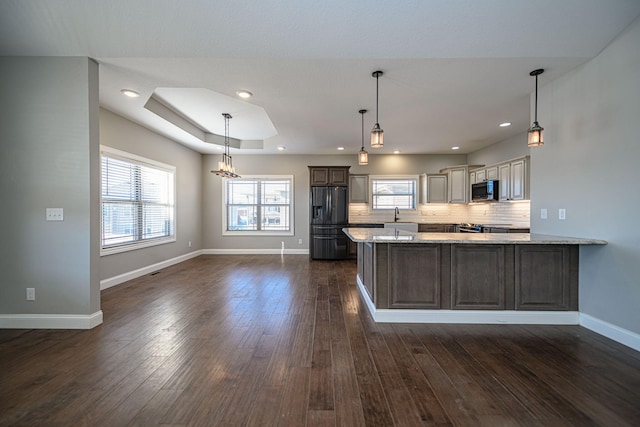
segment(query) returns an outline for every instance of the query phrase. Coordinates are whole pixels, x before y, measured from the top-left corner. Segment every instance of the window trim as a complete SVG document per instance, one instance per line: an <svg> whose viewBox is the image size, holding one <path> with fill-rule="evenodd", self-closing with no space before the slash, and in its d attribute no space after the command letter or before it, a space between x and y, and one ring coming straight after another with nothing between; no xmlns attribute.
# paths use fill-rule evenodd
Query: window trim
<svg viewBox="0 0 640 427"><path fill-rule="evenodd" d="M177 167L121 150L100 144L100 208L100 256L104 256L131 251L174 242L177 240ZM103 153L107 153L107 156L131 163L152 167L158 169L163 169L173 174L173 234L169 236L150 239L139 240L105 248L102 244L102 208L103 204L102 193L102 159Z"/></svg>
<svg viewBox="0 0 640 427"><path fill-rule="evenodd" d="M414 180L413 208L408 209L404 208L399 208L400 211L417 211L419 203L418 202L418 195L419 175L369 175L369 204L371 212L382 211L386 211L393 210L393 208L386 209L384 208L375 208L373 201L374 196L373 187L374 181L379 180Z"/></svg>
<svg viewBox="0 0 640 427"><path fill-rule="evenodd" d="M226 188L227 179L221 179L222 210L221 231L222 236L291 236L295 235L294 218L295 220L295 205L294 200L295 196L294 175L243 175L239 180L263 179L266 180L282 180L286 179L290 180L291 194L289 202L290 228L288 231L278 230L227 230L227 214L228 210Z"/></svg>

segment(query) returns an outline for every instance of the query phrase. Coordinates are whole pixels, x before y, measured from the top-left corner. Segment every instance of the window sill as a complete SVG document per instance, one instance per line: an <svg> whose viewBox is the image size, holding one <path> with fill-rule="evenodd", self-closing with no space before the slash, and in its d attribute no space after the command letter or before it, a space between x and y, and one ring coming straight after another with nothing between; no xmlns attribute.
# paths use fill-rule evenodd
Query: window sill
<svg viewBox="0 0 640 427"><path fill-rule="evenodd" d="M100 257L104 256L136 250L165 244L175 242L176 240L175 236L170 237L150 240L149 241L139 242L106 248L101 248L100 253Z"/></svg>

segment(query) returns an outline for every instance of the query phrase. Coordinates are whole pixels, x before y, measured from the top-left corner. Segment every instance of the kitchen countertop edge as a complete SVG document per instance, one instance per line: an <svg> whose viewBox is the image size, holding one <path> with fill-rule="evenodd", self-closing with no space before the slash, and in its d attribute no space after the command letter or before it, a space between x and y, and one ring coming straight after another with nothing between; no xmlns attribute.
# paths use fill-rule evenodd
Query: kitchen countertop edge
<svg viewBox="0 0 640 427"><path fill-rule="evenodd" d="M351 227L342 229L353 242L374 243L399 243L418 244L422 243L441 244L531 244L554 245L606 245L607 241L598 239L569 237L531 233L515 233L511 234L495 233L452 233L422 232L416 233L390 228L355 228Z"/></svg>

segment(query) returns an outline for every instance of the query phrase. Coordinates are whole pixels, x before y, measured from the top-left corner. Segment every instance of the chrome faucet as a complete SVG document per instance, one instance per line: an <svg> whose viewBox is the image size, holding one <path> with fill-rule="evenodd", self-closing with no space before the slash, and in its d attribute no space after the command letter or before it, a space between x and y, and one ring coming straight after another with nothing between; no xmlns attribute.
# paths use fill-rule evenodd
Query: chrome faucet
<svg viewBox="0 0 640 427"><path fill-rule="evenodd" d="M397 207L395 207L394 222L397 222L399 218L399 208Z"/></svg>

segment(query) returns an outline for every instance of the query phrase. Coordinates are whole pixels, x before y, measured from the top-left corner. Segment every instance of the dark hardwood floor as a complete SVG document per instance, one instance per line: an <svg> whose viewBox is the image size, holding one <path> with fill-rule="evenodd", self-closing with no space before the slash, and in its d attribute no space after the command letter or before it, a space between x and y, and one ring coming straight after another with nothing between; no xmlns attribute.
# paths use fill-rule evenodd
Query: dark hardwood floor
<svg viewBox="0 0 640 427"><path fill-rule="evenodd" d="M51 426L151 426L155 425L294 426L411 426L415 425L464 426L640 426L640 354L578 326L450 325L375 324L370 317L355 285L355 262L310 262L306 256L249 255L245 256L202 256L101 292L105 323L91 331L0 330L0 425Z"/></svg>

